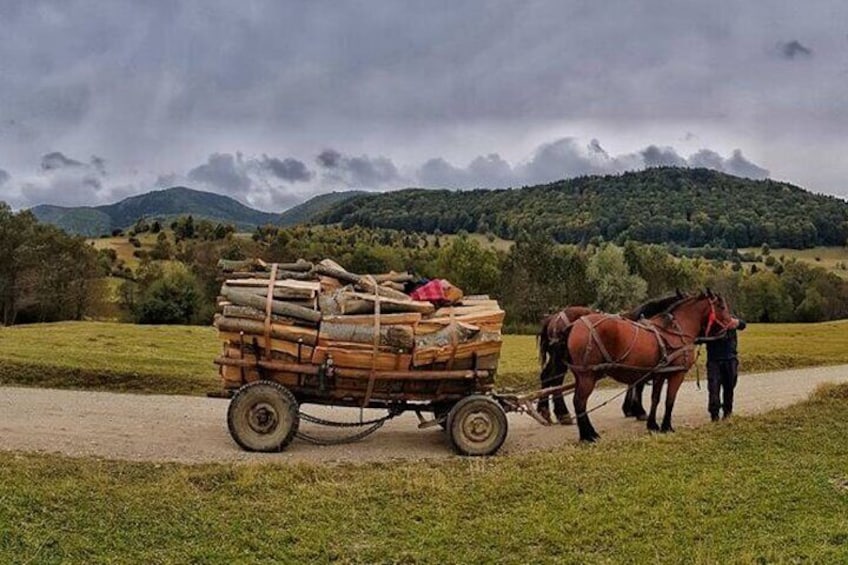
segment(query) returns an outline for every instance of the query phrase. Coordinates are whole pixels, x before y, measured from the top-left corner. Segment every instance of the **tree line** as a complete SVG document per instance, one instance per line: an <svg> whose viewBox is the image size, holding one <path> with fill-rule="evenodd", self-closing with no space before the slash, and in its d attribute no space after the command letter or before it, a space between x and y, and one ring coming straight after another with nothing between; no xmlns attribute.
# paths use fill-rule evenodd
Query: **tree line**
<svg viewBox="0 0 848 565"><path fill-rule="evenodd" d="M620 175L579 177L550 184L517 189L456 191L414 189L361 196L348 200L313 218L318 224L339 223L345 227L358 226L433 233L437 230L453 234L463 231L494 234L513 241L523 232L544 234L560 243L616 242L671 243L686 247L742 248L763 245L800 249L816 246L845 245L848 238L848 203L836 197L813 194L790 184L766 180L745 179L706 169L670 168L654 168Z"/></svg>
<svg viewBox="0 0 848 565"><path fill-rule="evenodd" d="M692 249L630 241L617 245L610 243L557 244L548 233L521 232L510 247L499 250L477 234L439 235L399 230L333 226L261 227L248 236L226 229L197 229L186 219L177 220L170 229L158 225L153 249L137 249L139 265L131 269L111 250L96 251L91 244L36 221L28 212L13 213L4 205L0 209L0 297L4 324L101 316L105 281L117 281L117 304L120 318L139 323L210 324L220 283L217 260L258 257L270 262L290 262L301 258L314 261L329 257L355 272L411 271L423 278L446 278L470 294L489 294L498 299L507 313L507 327L512 331L536 331L540 318L569 304L583 304L616 313L651 298L679 289L685 291L708 287L725 295L739 315L751 322L814 322L848 317L848 281L820 267L771 254L767 246L758 253L741 254L730 249L695 257ZM149 230L138 224L130 238Z"/></svg>

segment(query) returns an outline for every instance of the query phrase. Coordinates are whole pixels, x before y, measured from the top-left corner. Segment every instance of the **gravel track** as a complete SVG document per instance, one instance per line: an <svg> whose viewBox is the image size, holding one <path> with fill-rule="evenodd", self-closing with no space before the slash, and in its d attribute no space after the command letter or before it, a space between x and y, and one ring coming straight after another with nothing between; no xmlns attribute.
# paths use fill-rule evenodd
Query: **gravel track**
<svg viewBox="0 0 848 565"><path fill-rule="evenodd" d="M241 451L230 438L226 426L227 400L182 396L142 395L29 388L0 387L0 450L30 451L133 461L204 463L240 461L325 463L330 462L363 462L446 458L453 456L441 429L418 430L415 414L407 413L389 422L375 434L355 444L321 447L296 440L281 454L254 454ZM821 383L848 383L848 365L740 375L735 412L739 415L756 414L802 401ZM572 426L543 427L525 415L509 414L509 435L499 455L515 454L573 444L577 441L577 429ZM678 429L709 424L706 408L706 383L698 391L694 382L685 382L680 391L674 413L674 424ZM621 417L619 398L591 414L592 422L604 438L647 434L644 423ZM352 420L359 417L359 410L306 405L305 411L323 418ZM589 402L590 408L617 394L621 389L605 388L594 392ZM304 424L301 429L316 434L328 434L325 430ZM366 419L380 413L365 411Z"/></svg>

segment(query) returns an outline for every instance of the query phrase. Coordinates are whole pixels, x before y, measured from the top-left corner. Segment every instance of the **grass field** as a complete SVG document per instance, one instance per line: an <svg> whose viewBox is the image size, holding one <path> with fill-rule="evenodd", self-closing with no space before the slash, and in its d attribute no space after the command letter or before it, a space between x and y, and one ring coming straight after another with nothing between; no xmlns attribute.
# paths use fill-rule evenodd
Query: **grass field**
<svg viewBox="0 0 848 565"><path fill-rule="evenodd" d="M848 557L848 386L826 388L812 402L754 418L745 418L666 436L652 436L591 446L567 446L554 452L487 460L453 459L443 463L399 462L361 466L297 466L262 464L191 466L127 463L0 452L0 562L216 562L521 563L540 562L575 563L845 563Z"/></svg>
<svg viewBox="0 0 848 565"><path fill-rule="evenodd" d="M770 254L776 258L783 256L787 258L795 258L800 261L816 266L824 268L844 278L848 278L848 270L840 266L848 264L848 246L837 247L817 247L803 250L780 248L770 250ZM760 248L739 249L740 252L751 252L758 255L761 254ZM765 267L761 262L758 266Z"/></svg>
<svg viewBox="0 0 848 565"><path fill-rule="evenodd" d="M179 394L202 394L220 387L212 361L219 351L215 330L209 327L173 326L145 326L100 322L67 322L61 323L0 328L0 384ZM799 367L848 363L848 321L813 324L756 324L740 334L741 369L747 373ZM528 389L537 386L538 358L534 336L506 335L497 380L499 388Z"/></svg>

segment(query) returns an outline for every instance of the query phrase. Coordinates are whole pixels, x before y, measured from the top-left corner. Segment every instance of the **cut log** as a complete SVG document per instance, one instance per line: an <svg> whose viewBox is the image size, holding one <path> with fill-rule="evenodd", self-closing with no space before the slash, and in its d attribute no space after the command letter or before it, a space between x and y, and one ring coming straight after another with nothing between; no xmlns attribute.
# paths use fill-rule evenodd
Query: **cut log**
<svg viewBox="0 0 848 565"><path fill-rule="evenodd" d="M343 291L338 293L336 299L340 306L342 314L366 314L374 312L374 307L375 297L369 294ZM432 303L408 300L397 300L380 297L380 307L382 312L390 313L407 312L415 312L426 315L434 313L435 308Z"/></svg>
<svg viewBox="0 0 848 565"><path fill-rule="evenodd" d="M317 295L317 289L296 287L290 285L275 285L272 292L274 299L293 301L313 301ZM268 290L268 282L266 281L264 286L251 285L249 286L240 286L229 281L222 288L228 288L240 291L248 292L262 296L267 296ZM299 281L290 281L290 283L311 284Z"/></svg>
<svg viewBox="0 0 848 565"><path fill-rule="evenodd" d="M239 306L228 304L223 306L223 315L228 318L240 318L264 322L265 318L265 312L254 308L243 306ZM314 327L318 324L313 322L272 314L271 321L275 323L290 325L304 325Z"/></svg>
<svg viewBox="0 0 848 565"><path fill-rule="evenodd" d="M332 342L350 342L366 344L372 344L375 340L375 330L374 325L363 325L339 323L334 323L325 319L321 324L319 336L319 345L328 345ZM379 327L379 345L384 346L411 351L415 344L413 326L388 325Z"/></svg>
<svg viewBox="0 0 848 565"><path fill-rule="evenodd" d="M375 359L374 353L370 348L366 350L354 350L349 348L327 347L320 346L315 348L312 358L312 364L323 364L330 355L335 366L346 368L369 369L380 371L405 370L409 369L412 356L408 354L398 354L382 352L378 352Z"/></svg>
<svg viewBox="0 0 848 565"><path fill-rule="evenodd" d="M373 276L377 283L383 283L387 282L400 283L412 282L416 278L411 274L406 272L402 273L392 271L388 273L373 275Z"/></svg>
<svg viewBox="0 0 848 565"><path fill-rule="evenodd" d="M321 313L311 309L277 300L271 300L271 311L276 314L295 318L317 323L321 318ZM227 299L236 305L253 307L264 311L266 307L266 298L257 295L249 291L225 287L222 291Z"/></svg>
<svg viewBox="0 0 848 565"><path fill-rule="evenodd" d="M304 344L300 344L285 340L277 339L271 339L271 350L277 352L285 353L292 356L297 357L299 347L301 353L301 357L306 363L310 359L314 351L313 347ZM223 341L227 342L233 346L238 347L242 337L239 333L219 331L219 338ZM244 339L246 343L254 344L258 347L264 359L265 338L261 336L250 334L245 334Z"/></svg>
<svg viewBox="0 0 848 565"><path fill-rule="evenodd" d="M505 314L502 310L494 311L484 311L478 314L466 314L452 317L444 317L438 318L434 317L423 319L416 328L416 334L425 334L439 331L444 327L456 322L460 322L479 327L481 331L490 332L501 332Z"/></svg>
<svg viewBox="0 0 848 565"><path fill-rule="evenodd" d="M278 264L278 271L308 272L313 269L313 263L299 258L296 262L292 263L282 263Z"/></svg>
<svg viewBox="0 0 848 565"><path fill-rule="evenodd" d="M423 334L419 334L415 336L415 348L443 347L465 342L471 340L481 332L479 327L459 322L455 322L446 326L435 332Z"/></svg>
<svg viewBox="0 0 848 565"><path fill-rule="evenodd" d="M315 266L314 270L317 274L329 277L334 278L345 283L354 284L362 290L374 294L378 294L382 297L398 300L407 300L410 298L402 292L386 287L379 286L373 281L365 277L326 265L322 262Z"/></svg>
<svg viewBox="0 0 848 565"><path fill-rule="evenodd" d="M397 313L393 314L381 314L379 318L380 326L399 325L409 325L414 326L421 321L422 317L420 313ZM322 322L337 324L346 324L365 325L374 326L374 315L325 315Z"/></svg>
<svg viewBox="0 0 848 565"><path fill-rule="evenodd" d="M300 341L308 345L315 345L318 339L318 332L317 330L291 325L273 324L272 322L269 333L272 338L295 342L296 343ZM242 332L249 334L261 336L265 336L265 323L259 321L240 318L229 318L221 316L215 320L215 325L220 331L227 332Z"/></svg>
<svg viewBox="0 0 848 565"><path fill-rule="evenodd" d="M478 358L489 355L499 354L502 344L500 333L480 333L475 339L462 343L438 347L416 347L413 356L413 365L417 367L429 365L436 363L448 363L460 359L473 358L475 354Z"/></svg>

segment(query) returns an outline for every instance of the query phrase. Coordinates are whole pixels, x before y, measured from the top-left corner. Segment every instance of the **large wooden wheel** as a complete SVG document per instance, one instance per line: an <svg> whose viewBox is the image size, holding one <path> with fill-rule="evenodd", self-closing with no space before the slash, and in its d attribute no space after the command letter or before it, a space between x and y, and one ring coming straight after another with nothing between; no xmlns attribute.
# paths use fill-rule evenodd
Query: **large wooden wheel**
<svg viewBox="0 0 848 565"><path fill-rule="evenodd" d="M298 404L292 393L280 384L269 381L258 381L241 386L229 404L227 419L230 434L237 444L247 451L272 452L282 451L292 440L297 432L299 424Z"/></svg>
<svg viewBox="0 0 848 565"><path fill-rule="evenodd" d="M508 430L508 423L506 415L502 407L495 401L487 396L473 395L464 398L455 404L448 415L447 424L447 433L452 447L461 455L474 456L486 456L495 454L505 441Z"/></svg>

